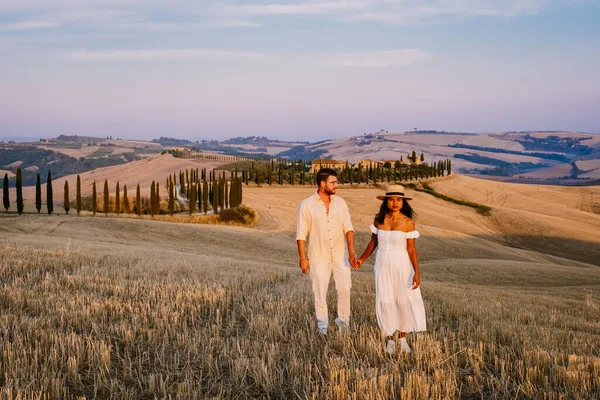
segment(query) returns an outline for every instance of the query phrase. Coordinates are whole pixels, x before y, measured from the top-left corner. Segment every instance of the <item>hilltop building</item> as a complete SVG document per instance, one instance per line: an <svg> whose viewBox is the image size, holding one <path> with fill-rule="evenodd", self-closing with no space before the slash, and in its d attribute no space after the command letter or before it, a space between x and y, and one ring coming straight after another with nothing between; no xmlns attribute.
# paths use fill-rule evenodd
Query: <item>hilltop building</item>
<svg viewBox="0 0 600 400"><path fill-rule="evenodd" d="M333 169L340 170L346 167L347 161L343 161L336 160L330 159L320 158L312 160L311 167L309 172L314 174L323 168L329 168Z"/></svg>

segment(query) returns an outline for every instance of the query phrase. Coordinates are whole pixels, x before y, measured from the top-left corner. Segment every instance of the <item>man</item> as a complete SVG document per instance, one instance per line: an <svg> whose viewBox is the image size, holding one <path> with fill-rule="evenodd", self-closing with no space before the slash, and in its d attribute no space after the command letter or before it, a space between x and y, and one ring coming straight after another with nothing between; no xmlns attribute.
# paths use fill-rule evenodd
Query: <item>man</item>
<svg viewBox="0 0 600 400"><path fill-rule="evenodd" d="M344 332L348 329L350 318L350 299L351 279L350 266L355 266L356 260L354 241L354 231L346 202L335 195L338 183L336 170L324 168L320 170L315 177L318 188L316 193L302 201L298 207L297 234L296 238L299 255L299 265L303 273L310 273L315 302L315 310L318 328L321 334L326 335L329 323L326 297L331 275L333 274L337 293L337 310L338 316L335 321L336 325ZM309 235L308 259L306 255L306 243Z"/></svg>

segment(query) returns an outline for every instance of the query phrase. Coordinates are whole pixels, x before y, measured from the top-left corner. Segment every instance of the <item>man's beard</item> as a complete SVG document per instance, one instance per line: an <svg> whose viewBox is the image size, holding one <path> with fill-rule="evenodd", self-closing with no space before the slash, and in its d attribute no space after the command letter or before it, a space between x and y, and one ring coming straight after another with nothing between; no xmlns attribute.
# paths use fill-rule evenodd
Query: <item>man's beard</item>
<svg viewBox="0 0 600 400"><path fill-rule="evenodd" d="M335 190L337 189L330 189L326 187L324 187L324 192L328 195L335 195Z"/></svg>

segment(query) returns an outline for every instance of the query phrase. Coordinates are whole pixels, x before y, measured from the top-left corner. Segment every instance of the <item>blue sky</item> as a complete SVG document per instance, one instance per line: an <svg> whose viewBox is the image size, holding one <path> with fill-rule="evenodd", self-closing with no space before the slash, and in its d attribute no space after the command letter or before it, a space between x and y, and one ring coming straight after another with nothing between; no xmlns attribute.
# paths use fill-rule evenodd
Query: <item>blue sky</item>
<svg viewBox="0 0 600 400"><path fill-rule="evenodd" d="M476 132L536 130L567 130L600 133L600 41L600 2L589 0L324 0L172 1L146 0L1 0L0 5L0 137L50 137L67 134L149 139L164 136L196 139L259 135L283 139L313 140L361 134L382 129L397 132L415 128Z"/></svg>

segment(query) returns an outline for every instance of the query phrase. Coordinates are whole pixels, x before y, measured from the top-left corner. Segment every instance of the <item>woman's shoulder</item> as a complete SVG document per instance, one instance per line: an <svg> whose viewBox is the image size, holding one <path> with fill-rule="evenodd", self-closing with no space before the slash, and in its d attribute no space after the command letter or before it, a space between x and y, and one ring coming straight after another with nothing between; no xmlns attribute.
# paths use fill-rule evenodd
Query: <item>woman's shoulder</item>
<svg viewBox="0 0 600 400"><path fill-rule="evenodd" d="M406 216L407 220L405 222L405 227L407 232L410 232L415 230L415 225L413 220L407 217Z"/></svg>
<svg viewBox="0 0 600 400"><path fill-rule="evenodd" d="M381 226L378 222L376 218L370 226L370 229L373 234L378 234L378 232Z"/></svg>

